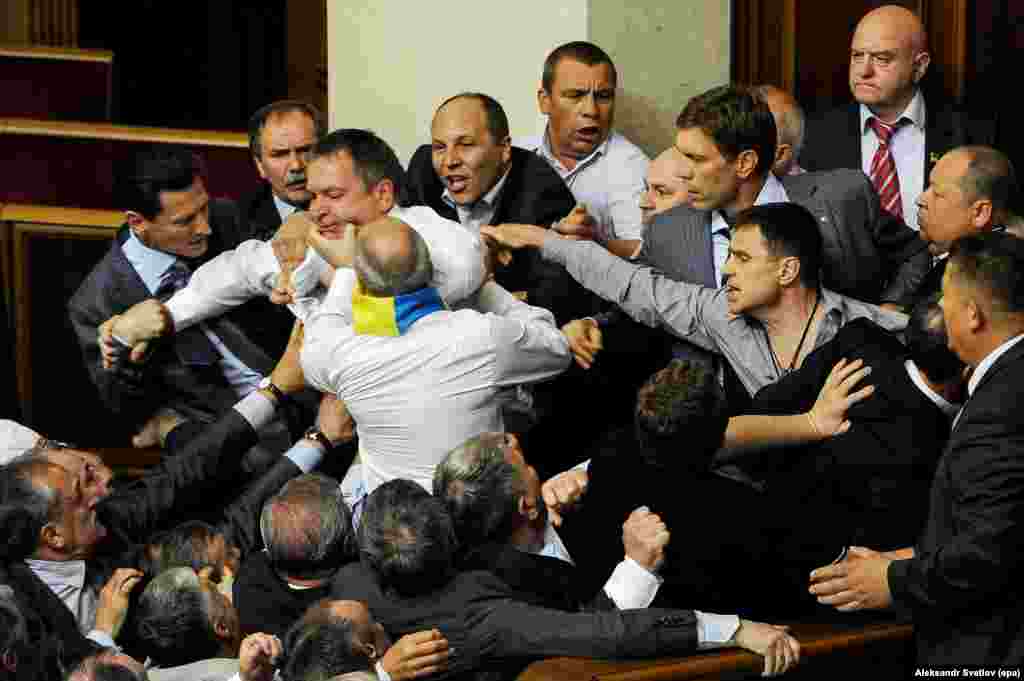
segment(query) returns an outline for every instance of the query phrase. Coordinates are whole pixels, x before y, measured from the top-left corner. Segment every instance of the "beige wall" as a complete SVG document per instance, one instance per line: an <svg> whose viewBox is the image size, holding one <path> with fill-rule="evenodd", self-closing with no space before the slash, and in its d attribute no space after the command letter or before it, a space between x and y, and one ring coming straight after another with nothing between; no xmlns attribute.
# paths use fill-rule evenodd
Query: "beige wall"
<svg viewBox="0 0 1024 681"><path fill-rule="evenodd" d="M536 96L544 56L556 45L572 40L589 39L605 48L617 63L622 83L618 101L617 126L652 154L670 144L674 119L689 96L729 78L729 0L663 0L625 4L617 0L474 0L434 0L422 3L411 0L328 0L328 96L331 128L360 127L373 129L393 146L404 163L419 144L429 141L429 124L436 106L447 97L464 90L481 90L499 99L509 116L513 138L541 131L544 121L537 111Z"/></svg>

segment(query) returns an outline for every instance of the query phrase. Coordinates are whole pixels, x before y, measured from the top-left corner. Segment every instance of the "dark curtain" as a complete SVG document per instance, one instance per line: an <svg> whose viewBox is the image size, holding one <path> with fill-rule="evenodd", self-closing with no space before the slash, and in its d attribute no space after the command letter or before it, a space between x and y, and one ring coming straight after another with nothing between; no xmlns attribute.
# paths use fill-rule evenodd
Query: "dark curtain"
<svg viewBox="0 0 1024 681"><path fill-rule="evenodd" d="M114 123L149 126L243 130L250 114L262 105L286 95L286 9L284 0L245 2L241 0L219 0L215 2L148 0L113 4L96 0L80 0L80 46L107 49L115 51L115 100Z"/></svg>

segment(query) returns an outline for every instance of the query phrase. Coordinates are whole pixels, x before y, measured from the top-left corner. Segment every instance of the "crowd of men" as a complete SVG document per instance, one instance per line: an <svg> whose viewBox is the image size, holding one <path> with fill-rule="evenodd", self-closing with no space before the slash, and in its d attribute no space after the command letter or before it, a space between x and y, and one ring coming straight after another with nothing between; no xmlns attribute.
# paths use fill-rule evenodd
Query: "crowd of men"
<svg viewBox="0 0 1024 681"><path fill-rule="evenodd" d="M544 64L537 103L549 122L542 137L513 142L501 103L484 93L456 93L437 106L427 142L404 168L386 141L367 129L326 130L318 110L300 101L275 101L253 114L249 131L251 154L265 186L237 203L209 198L197 159L174 147L146 150L116 172L125 225L67 306L86 366L107 408L136 431L135 447L163 447L162 461L135 481L119 482L99 457L6 421L0 430L0 678L85 680L514 678L530 661L545 656L644 657L686 654L710 646L739 646L762 656L765 675L784 673L800 660L800 641L776 621L875 610L914 620L918 668L1016 667L1023 665L1024 432L1014 410L1024 388L1024 255L1013 166L991 143L991 127L921 93L930 58L921 20L900 6L884 6L863 17L851 39L850 105L809 119L791 95L773 86L723 85L701 93L682 106L673 141L652 160L613 127L618 73L609 55L593 43L571 42L554 49Z"/></svg>

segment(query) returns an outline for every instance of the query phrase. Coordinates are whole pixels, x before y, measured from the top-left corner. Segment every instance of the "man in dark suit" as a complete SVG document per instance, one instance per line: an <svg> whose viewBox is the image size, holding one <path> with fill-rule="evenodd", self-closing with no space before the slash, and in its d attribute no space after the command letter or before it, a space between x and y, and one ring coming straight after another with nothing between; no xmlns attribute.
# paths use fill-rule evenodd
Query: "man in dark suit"
<svg viewBox="0 0 1024 681"><path fill-rule="evenodd" d="M955 148L944 155L931 171L929 186L917 200L921 238L927 242L934 264L920 285L906 301L911 303L939 292L950 245L957 239L993 230L1002 230L1010 220L1012 205L1018 191L1014 167L1002 152L987 146L968 146Z"/></svg>
<svg viewBox="0 0 1024 681"><path fill-rule="evenodd" d="M158 530L173 526L185 518L210 511L202 500L223 495L224 485L239 479L241 456L257 441L257 428L271 419L280 401L270 390L261 390L245 398L186 444L177 456L167 457L140 479L111 491L111 472L91 454L47 445L0 469L0 519L6 541L0 549L0 581L12 585L23 606L40 615L43 635L55 635L65 640L65 663L89 653L96 644L111 645L123 620L129 592L141 573L123 568L135 564L137 547ZM262 502L288 480L317 464L325 451L321 443L304 440L258 479L247 485L221 515L223 536L245 555L260 544L257 515ZM298 342L286 360L279 364L272 377L282 394L292 393L303 386ZM345 410L334 398L326 398L320 424L329 439L351 424ZM93 630L86 639L78 629ZM97 589L106 580L107 588Z"/></svg>
<svg viewBox="0 0 1024 681"><path fill-rule="evenodd" d="M359 531L362 562L344 567L335 578L332 598L362 601L392 637L436 627L456 652L450 660L448 673L461 678L473 670L498 672L512 678L531 658L547 656L634 657L680 654L695 650L698 642L718 640L766 655L765 672L782 673L799 659L799 645L781 629L768 625L686 610L637 610L569 613L537 607L517 600L513 591L489 572L454 572L455 539L452 522L440 501L411 481L396 479L379 486L367 499Z"/></svg>
<svg viewBox="0 0 1024 681"><path fill-rule="evenodd" d="M854 102L809 119L806 144L800 162L809 170L819 171L841 168L861 169L879 185L889 177L884 166L891 162L894 166L893 187L878 190L890 202L883 207L902 217L912 229L917 229L916 203L938 158L950 149L966 144L994 144L995 126L992 120L941 106L937 98L926 107L920 84L930 63L925 30L919 18L903 7L889 5L874 10L863 17L852 38L849 83Z"/></svg>
<svg viewBox="0 0 1024 681"><path fill-rule="evenodd" d="M658 516L643 508L635 509L624 522L609 529L609 534L624 551L626 557L617 564L602 589L583 591L573 561L549 519L536 470L527 463L516 436L509 433L484 433L470 439L447 454L434 470L433 495L443 501L452 517L459 546L458 563L460 570L488 570L522 595L522 600L545 607L568 611L647 607L657 592L660 581L657 575L670 534Z"/></svg>
<svg viewBox="0 0 1024 681"><path fill-rule="evenodd" d="M132 428L141 428L135 446L150 446L159 443L148 428L141 427L160 409L167 406L185 419L198 423L209 423L260 384L274 364L268 351L249 338L242 320L246 315L244 306L210 322L205 328L184 331L169 342L156 344L142 362L129 361L127 352L111 368L104 367L98 340L99 327L105 321L144 300L168 297L185 283L194 267L226 249L234 248L246 234L231 203L209 200L195 157L183 150L153 148L139 153L128 166L119 169L118 182L127 220L107 254L93 269L68 303L68 312L91 377L108 409ZM278 425L268 448L282 452L290 438L283 424ZM266 464L266 457L254 457L251 464L255 470Z"/></svg>
<svg viewBox="0 0 1024 681"><path fill-rule="evenodd" d="M850 171L793 175L776 179L771 171L776 155L776 125L768 105L754 92L738 86L720 86L691 99L677 119L676 147L688 162L689 205L680 205L653 219L645 237L640 258L676 280L712 287L720 286L731 227L729 223L739 211L760 203L790 201L810 210L822 236L824 251L822 283L832 290L866 302L887 303L898 302L907 291L914 289L929 266L923 243L902 222L881 210L878 197L863 173Z"/></svg>
<svg viewBox="0 0 1024 681"><path fill-rule="evenodd" d="M460 223L475 234L481 224L523 223L547 227L568 215L576 204L571 192L555 171L540 156L511 145L507 117L499 102L482 93L463 93L448 99L438 107L431 126L432 144L420 146L409 162L408 179L412 203L432 207L439 215ZM493 257L496 281L509 291L520 294L529 304L550 309L559 325L591 312L592 298L560 266L543 261L536 252L498 252Z"/></svg>
<svg viewBox="0 0 1024 681"><path fill-rule="evenodd" d="M950 348L973 369L966 402L955 420L950 440L940 459L932 485L926 525L915 546L884 553L854 546L843 563L817 569L811 575L811 591L821 602L845 611L886 608L896 604L910 608L914 614L919 666L942 667L957 666L1018 667L1024 663L1024 618L1020 606L1024 576L1024 564L1019 558L1024 539L1024 457L1024 432L1018 406L1024 397L1024 263L1024 241L1000 232L965 238L953 243L943 280L941 301Z"/></svg>

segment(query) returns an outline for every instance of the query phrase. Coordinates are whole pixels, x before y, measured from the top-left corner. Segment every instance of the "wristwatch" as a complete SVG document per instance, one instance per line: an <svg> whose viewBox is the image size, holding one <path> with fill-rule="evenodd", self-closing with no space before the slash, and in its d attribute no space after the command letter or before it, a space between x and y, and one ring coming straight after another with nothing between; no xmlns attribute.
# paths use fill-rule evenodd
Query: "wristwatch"
<svg viewBox="0 0 1024 681"><path fill-rule="evenodd" d="M286 396L276 385L274 385L270 377L266 376L258 383L258 389L267 393L273 399L275 403L280 403L284 401Z"/></svg>
<svg viewBox="0 0 1024 681"><path fill-rule="evenodd" d="M330 451L333 447L332 443L322 431L321 431L314 425L307 429L304 434L303 439L319 443L326 451Z"/></svg>

